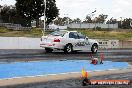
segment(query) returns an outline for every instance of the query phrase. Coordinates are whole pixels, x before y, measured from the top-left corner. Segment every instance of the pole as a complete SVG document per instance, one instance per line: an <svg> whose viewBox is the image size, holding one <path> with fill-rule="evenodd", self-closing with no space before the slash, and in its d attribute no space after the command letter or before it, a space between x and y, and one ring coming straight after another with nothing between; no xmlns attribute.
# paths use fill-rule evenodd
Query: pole
<svg viewBox="0 0 132 88"><path fill-rule="evenodd" d="M108 28L109 30L110 21L109 19L108 22Z"/></svg>
<svg viewBox="0 0 132 88"><path fill-rule="evenodd" d="M124 17L120 17L121 21L121 29L122 27L122 18Z"/></svg>
<svg viewBox="0 0 132 88"><path fill-rule="evenodd" d="M44 0L44 24L43 33L43 37L45 33L45 29L46 19L46 0Z"/></svg>
<svg viewBox="0 0 132 88"><path fill-rule="evenodd" d="M95 20L95 31L96 29L96 18ZM91 13L95 13L97 11L95 7L95 11Z"/></svg>
<svg viewBox="0 0 132 88"><path fill-rule="evenodd" d="M67 18L67 22L66 23L68 27L69 21L68 15L70 14L64 14Z"/></svg>
<svg viewBox="0 0 132 88"><path fill-rule="evenodd" d="M89 15L91 18L92 21L92 18L95 14L97 12L96 7L95 10L91 13L86 16L88 16ZM95 25L95 31L96 29L96 18L94 23Z"/></svg>

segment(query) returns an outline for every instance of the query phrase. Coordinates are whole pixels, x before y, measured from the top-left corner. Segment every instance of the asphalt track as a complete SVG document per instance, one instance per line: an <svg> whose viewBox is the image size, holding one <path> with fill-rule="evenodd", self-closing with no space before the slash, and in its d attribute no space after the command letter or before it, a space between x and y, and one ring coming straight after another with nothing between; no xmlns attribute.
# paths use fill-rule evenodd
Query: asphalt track
<svg viewBox="0 0 132 88"><path fill-rule="evenodd" d="M39 50L0 50L0 62L6 61L7 62L21 61L25 61L48 60L88 60L92 59L90 57L91 53L94 57L99 57L100 53L103 53L104 55L104 60L114 61L129 62L131 65L132 63L132 49L109 49L99 50L97 54L93 54L89 51L73 52L75 53L70 54L66 54L60 51L56 51L52 53L45 53L45 51L41 49ZM22 85L10 87L7 88L62 88L83 88L81 85L81 80L79 79L68 79L66 80L50 81L51 82L41 83L25 85ZM132 72L128 72L130 73L114 74L104 75L102 76L92 77L89 79L127 79L132 80ZM84 87L85 88L132 88L132 84L130 85L110 85L104 86L106 85L96 86L91 86L91 85ZM4 88L3 86L2 88ZM4 87L6 88L8 87Z"/></svg>
<svg viewBox="0 0 132 88"><path fill-rule="evenodd" d="M44 82L33 83L29 84L25 84L10 86L6 86L4 87L5 86L0 87L1 88L132 88L132 84L128 85L91 85L83 86L81 85L82 81L80 78L75 78L77 79L72 79L60 80ZM132 72L128 72L130 73L115 74L109 74L111 75L96 76L88 78L90 79L95 79L93 80L98 79L113 79L111 80L116 79L123 79L128 80L126 79L131 80L132 80Z"/></svg>
<svg viewBox="0 0 132 88"><path fill-rule="evenodd" d="M101 52L102 53L104 54L104 60L116 61L131 62L132 62L132 49L111 49L99 50L98 53L94 54L91 53L91 51L86 51L74 52L71 54L66 54L62 51L56 51L51 53L47 53L43 50L42 49L38 50L0 50L0 61L5 61L9 62L16 61L25 61L40 60L88 60L92 59L89 57L92 55L95 57L99 57Z"/></svg>
<svg viewBox="0 0 132 88"><path fill-rule="evenodd" d="M81 84L82 80L78 79L69 79L65 80L61 80L53 82L53 81L45 83L46 84L43 83L38 85L41 85L42 88L54 88L52 87L57 88L63 88L61 87L66 88L132 88L132 84L130 85L92 85L82 86ZM90 79L123 79L127 80L125 79L132 80L132 72L129 73L115 74L106 75L100 76L96 76L88 78ZM34 84L34 88L39 88L39 86ZM26 88L30 88L32 86L28 87L24 87ZM58 86L61 85L63 86ZM50 83L50 87L49 85Z"/></svg>

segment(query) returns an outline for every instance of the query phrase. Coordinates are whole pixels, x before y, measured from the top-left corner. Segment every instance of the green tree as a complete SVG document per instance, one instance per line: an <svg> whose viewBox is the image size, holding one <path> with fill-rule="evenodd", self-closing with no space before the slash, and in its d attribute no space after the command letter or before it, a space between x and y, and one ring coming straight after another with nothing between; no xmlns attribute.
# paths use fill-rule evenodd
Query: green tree
<svg viewBox="0 0 132 88"><path fill-rule="evenodd" d="M81 23L81 22L80 18L77 18L73 20L72 23Z"/></svg>
<svg viewBox="0 0 132 88"><path fill-rule="evenodd" d="M47 1L46 4L47 2L46 7L47 7L46 10L46 16L47 22L46 20L47 25L51 22L57 17L58 17L59 13L59 10L56 6L56 0L45 0Z"/></svg>
<svg viewBox="0 0 132 88"><path fill-rule="evenodd" d="M4 23L12 23L21 24L22 26L26 26L26 21L25 23L26 19L26 18L23 17L18 14L16 10L15 6L11 6L13 5L9 6L6 5L2 7L0 14L1 18Z"/></svg>
<svg viewBox="0 0 132 88"><path fill-rule="evenodd" d="M92 21L95 23L104 23L106 20L108 16L108 15L101 14L97 17L94 17L96 18Z"/></svg>
<svg viewBox="0 0 132 88"><path fill-rule="evenodd" d="M9 22L9 17L10 7L6 5L4 6L3 7L1 10L0 14L3 21L4 22L6 23Z"/></svg>
<svg viewBox="0 0 132 88"><path fill-rule="evenodd" d="M2 6L3 5L0 5L0 9Z"/></svg>
<svg viewBox="0 0 132 88"><path fill-rule="evenodd" d="M90 17L88 14L83 22L86 23L92 23L91 15Z"/></svg>
<svg viewBox="0 0 132 88"><path fill-rule="evenodd" d="M118 23L117 19L113 19L113 17L105 23L109 24L113 24Z"/></svg>
<svg viewBox="0 0 132 88"><path fill-rule="evenodd" d="M71 19L68 17L63 17L62 21L64 24L62 25L69 25L67 24L72 23L72 19Z"/></svg>
<svg viewBox="0 0 132 88"><path fill-rule="evenodd" d="M64 25L63 18L59 17L55 20L54 19L54 24L59 25Z"/></svg>
<svg viewBox="0 0 132 88"><path fill-rule="evenodd" d="M58 17L55 21L54 19L54 24L63 26L68 24L72 23L72 19L71 19L68 17L62 17L64 18Z"/></svg>
<svg viewBox="0 0 132 88"><path fill-rule="evenodd" d="M31 22L32 20L36 20L36 27L40 26L39 25L39 18L42 16L44 16L44 10L45 8L44 3L43 1L45 0L16 0L16 8L20 16L21 15L22 17L26 17L27 19L28 26L31 26ZM58 12L59 12L56 6L55 0L46 0L46 23L48 24L58 16Z"/></svg>
<svg viewBox="0 0 132 88"><path fill-rule="evenodd" d="M132 19L131 18L127 18L123 20L121 26L121 28L128 29L132 28L131 27L130 22L131 24Z"/></svg>

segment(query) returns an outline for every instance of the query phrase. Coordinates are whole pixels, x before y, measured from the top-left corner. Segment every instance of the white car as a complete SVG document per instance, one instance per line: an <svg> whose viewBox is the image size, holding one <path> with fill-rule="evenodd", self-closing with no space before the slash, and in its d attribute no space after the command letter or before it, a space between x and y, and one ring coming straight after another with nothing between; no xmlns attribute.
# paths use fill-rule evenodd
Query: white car
<svg viewBox="0 0 132 88"><path fill-rule="evenodd" d="M74 51L90 50L94 53L96 53L98 49L98 45L99 45L97 41L92 39L89 39L87 36L83 35L80 33L76 31L75 31L59 30L57 31L55 31L50 34L46 36L42 36L41 38L40 47L45 48L46 53L47 52L51 52L56 49L58 50L62 50L67 53L70 53Z"/></svg>

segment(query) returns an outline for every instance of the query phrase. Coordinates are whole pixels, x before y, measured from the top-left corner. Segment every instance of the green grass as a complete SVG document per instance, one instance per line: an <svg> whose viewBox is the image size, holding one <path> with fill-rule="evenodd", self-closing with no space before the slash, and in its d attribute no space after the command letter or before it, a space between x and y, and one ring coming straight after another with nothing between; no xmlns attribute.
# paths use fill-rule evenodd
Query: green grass
<svg viewBox="0 0 132 88"><path fill-rule="evenodd" d="M117 39L121 40L128 39L132 38L132 32L122 32L108 31L89 31L83 30L85 31L79 31L86 35L90 37L91 38L105 39Z"/></svg>
<svg viewBox="0 0 132 88"><path fill-rule="evenodd" d="M87 36L90 38L101 39L116 39L123 40L132 39L132 30L130 31L114 31L116 30L110 31L97 31L96 29L96 31L84 29L80 30L80 29L76 31L78 31ZM75 28L74 30L76 30Z"/></svg>
<svg viewBox="0 0 132 88"><path fill-rule="evenodd" d="M9 30L5 28L0 28L0 36L5 37L41 37L42 36L42 32L41 29L36 29L38 28L34 29L30 30L32 31L17 31Z"/></svg>
<svg viewBox="0 0 132 88"><path fill-rule="evenodd" d="M101 30L103 31L97 31L96 29L96 31L84 29L77 29L79 30L75 29L68 29L71 30L76 30L89 37L89 38L104 39L116 39L123 40L132 39L132 30L130 31L113 31L115 30L111 31L105 31ZM38 28L34 28L30 31L17 31L9 30L5 28L0 28L0 36L7 37L32 37L39 38L43 35L42 33L42 29ZM47 31L46 33L45 31L45 35L49 34L50 32L51 34L51 31Z"/></svg>
<svg viewBox="0 0 132 88"><path fill-rule="evenodd" d="M6 33L11 31L6 29L7 28L1 27L0 29L0 33Z"/></svg>

